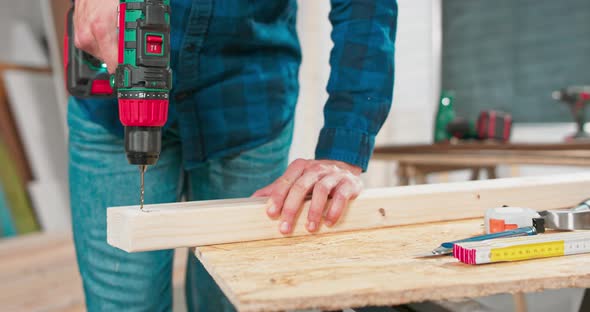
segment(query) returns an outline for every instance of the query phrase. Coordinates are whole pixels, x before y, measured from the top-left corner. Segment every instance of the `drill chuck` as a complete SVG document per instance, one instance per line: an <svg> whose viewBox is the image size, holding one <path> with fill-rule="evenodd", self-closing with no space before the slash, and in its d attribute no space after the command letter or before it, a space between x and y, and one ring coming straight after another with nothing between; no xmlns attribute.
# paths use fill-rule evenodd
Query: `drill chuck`
<svg viewBox="0 0 590 312"><path fill-rule="evenodd" d="M161 149L161 127L129 126L125 126L125 149L128 161L133 165L155 165L159 157Z"/></svg>

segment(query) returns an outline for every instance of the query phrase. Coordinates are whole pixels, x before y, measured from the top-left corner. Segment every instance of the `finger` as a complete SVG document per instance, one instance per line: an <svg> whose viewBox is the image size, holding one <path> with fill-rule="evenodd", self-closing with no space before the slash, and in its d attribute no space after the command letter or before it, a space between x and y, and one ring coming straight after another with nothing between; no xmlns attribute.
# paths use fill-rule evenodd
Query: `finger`
<svg viewBox="0 0 590 312"><path fill-rule="evenodd" d="M73 24L74 34L74 43L76 47L89 53L92 54L96 52L96 48L95 41L90 28L90 24L87 20L83 15L86 10L86 1L81 1L77 6L74 12Z"/></svg>
<svg viewBox="0 0 590 312"><path fill-rule="evenodd" d="M325 219L325 224L328 226L333 226L338 221L344 210L348 205L349 200L356 196L356 192L357 187L353 181L347 180L343 180L336 188L334 193L332 197L332 202L329 209Z"/></svg>
<svg viewBox="0 0 590 312"><path fill-rule="evenodd" d="M270 196L272 204L267 211L267 214L272 218L276 218L280 216L284 201L288 194L289 190L295 181L300 177L304 170L306 161L301 159L297 159L291 163L284 174L278 179L274 183L275 185Z"/></svg>
<svg viewBox="0 0 590 312"><path fill-rule="evenodd" d="M310 171L304 174L299 178L297 180L290 189L282 210L281 217L280 231L284 234L288 234L292 232L294 222L307 194L311 191L313 187L319 179L325 175L325 171L318 169L319 170Z"/></svg>
<svg viewBox="0 0 590 312"><path fill-rule="evenodd" d="M79 13L84 5L84 3L82 2L77 5L78 9L74 10L73 15L72 22L72 26L74 38L74 43L77 48L80 48L81 44L79 38L79 32L82 26L79 21L79 17L80 13Z"/></svg>
<svg viewBox="0 0 590 312"><path fill-rule="evenodd" d="M98 50L95 39L91 31L86 27L81 24L79 28L75 28L74 33L74 43L76 47L92 55L96 56L98 54ZM76 27L76 25L73 26Z"/></svg>
<svg viewBox="0 0 590 312"><path fill-rule="evenodd" d="M318 230L326 205L329 196L337 185L339 184L344 177L344 175L340 174L332 174L324 177L314 186L312 198L310 206L308 213L308 222L306 227L309 232L314 232Z"/></svg>
<svg viewBox="0 0 590 312"><path fill-rule="evenodd" d="M95 26L94 25L92 30L94 38L96 38L96 43L98 50L96 56L100 58L107 66L108 72L113 73L117 67L118 61L118 50L117 35L116 28L111 26L106 23L102 23Z"/></svg>
<svg viewBox="0 0 590 312"><path fill-rule="evenodd" d="M267 197L271 194L273 189L274 183L272 183L258 190L251 195L251 197Z"/></svg>

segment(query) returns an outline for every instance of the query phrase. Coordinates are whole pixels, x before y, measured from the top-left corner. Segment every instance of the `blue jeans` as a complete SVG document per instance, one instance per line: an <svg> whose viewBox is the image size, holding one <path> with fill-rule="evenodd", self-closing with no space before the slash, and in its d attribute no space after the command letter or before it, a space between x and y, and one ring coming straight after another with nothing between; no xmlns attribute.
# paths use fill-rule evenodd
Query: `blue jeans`
<svg viewBox="0 0 590 312"><path fill-rule="evenodd" d="M68 112L69 136L69 172L74 238L79 268L82 277L88 311L168 311L172 309L172 278L173 250L135 253L127 253L106 244L106 208L114 206L135 205L139 204L139 169L127 163L122 140L88 119L75 100L71 97ZM157 165L149 168L145 177L145 204L176 202L183 197L189 200L203 200L242 197L248 197L256 190L270 183L282 174L288 164L288 152L292 137L292 123L270 142L235 156L209 161L199 168L188 171L183 169L181 158L181 143L176 130L167 130L163 136L162 153ZM189 311L234 311L233 307L195 256L189 253L186 280L187 307Z"/></svg>

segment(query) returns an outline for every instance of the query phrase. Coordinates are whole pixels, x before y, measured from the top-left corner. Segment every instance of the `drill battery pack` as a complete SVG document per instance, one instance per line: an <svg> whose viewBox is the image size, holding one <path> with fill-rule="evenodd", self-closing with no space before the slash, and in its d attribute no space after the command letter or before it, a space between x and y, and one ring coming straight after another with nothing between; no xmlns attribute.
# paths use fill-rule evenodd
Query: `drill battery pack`
<svg viewBox="0 0 590 312"><path fill-rule="evenodd" d="M482 140L490 139L505 142L509 141L512 125L512 118L510 114L498 111L491 110L481 111L476 123L476 127L477 137Z"/></svg>
<svg viewBox="0 0 590 312"><path fill-rule="evenodd" d="M115 94L110 81L110 75L105 64L100 60L93 56L75 47L73 24L73 18L74 6L68 12L66 18L67 31L64 37L64 67L66 80L65 82L68 92L75 97L84 98L114 98Z"/></svg>

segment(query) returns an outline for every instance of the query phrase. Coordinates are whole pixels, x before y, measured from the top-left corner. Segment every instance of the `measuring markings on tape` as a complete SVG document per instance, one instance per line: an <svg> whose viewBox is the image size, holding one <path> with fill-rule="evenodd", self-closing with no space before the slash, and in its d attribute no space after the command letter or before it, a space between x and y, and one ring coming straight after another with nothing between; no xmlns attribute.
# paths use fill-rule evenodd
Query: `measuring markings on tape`
<svg viewBox="0 0 590 312"><path fill-rule="evenodd" d="M515 261L533 258L540 258L560 256L564 256L564 241L558 241L554 242L530 244L519 245L508 247L498 248L494 248L490 251L489 258L491 262L510 261Z"/></svg>

